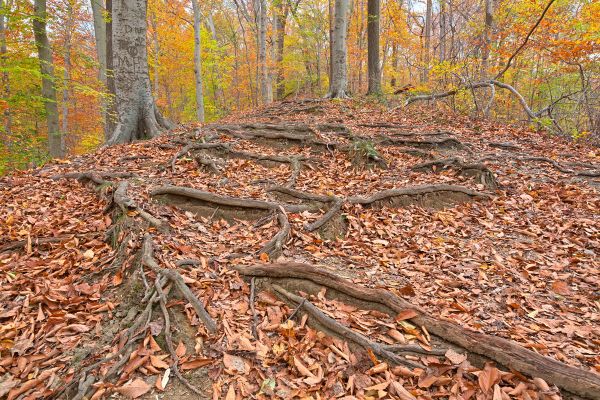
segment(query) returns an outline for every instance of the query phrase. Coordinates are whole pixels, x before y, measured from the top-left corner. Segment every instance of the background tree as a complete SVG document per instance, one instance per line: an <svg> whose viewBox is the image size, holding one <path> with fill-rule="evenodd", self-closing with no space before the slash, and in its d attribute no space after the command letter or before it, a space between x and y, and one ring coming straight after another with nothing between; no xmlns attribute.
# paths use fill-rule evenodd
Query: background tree
<svg viewBox="0 0 600 400"><path fill-rule="evenodd" d="M65 153L65 145L64 138L60 130L58 108L52 51L46 30L47 12L46 0L34 0L34 15L32 21L36 47L37 47L42 83L41 93L44 100L48 133L48 149L51 156L56 157L63 157Z"/></svg>
<svg viewBox="0 0 600 400"><path fill-rule="evenodd" d="M380 36L380 0L368 0L367 32L368 38L368 94L378 94L381 92L380 63L379 58L380 46L379 42Z"/></svg>
<svg viewBox="0 0 600 400"><path fill-rule="evenodd" d="M329 90L327 97L332 98L343 98L347 97L347 30L348 8L349 3L348 0L335 0L334 13L334 24L331 41L332 45L331 63L332 67L331 78Z"/></svg>

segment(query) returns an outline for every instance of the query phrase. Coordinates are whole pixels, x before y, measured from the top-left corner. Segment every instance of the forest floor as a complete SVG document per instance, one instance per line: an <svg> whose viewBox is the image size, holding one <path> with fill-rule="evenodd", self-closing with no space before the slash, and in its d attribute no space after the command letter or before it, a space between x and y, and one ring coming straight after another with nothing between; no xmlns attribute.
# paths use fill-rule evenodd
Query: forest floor
<svg viewBox="0 0 600 400"><path fill-rule="evenodd" d="M212 398L399 399L471 398L500 400L519 399L600 398L600 150L541 133L461 117L429 108L389 111L381 105L352 101L303 100L279 103L204 126L180 127L150 141L115 146L0 178L0 398L99 398L115 396L154 399Z"/></svg>

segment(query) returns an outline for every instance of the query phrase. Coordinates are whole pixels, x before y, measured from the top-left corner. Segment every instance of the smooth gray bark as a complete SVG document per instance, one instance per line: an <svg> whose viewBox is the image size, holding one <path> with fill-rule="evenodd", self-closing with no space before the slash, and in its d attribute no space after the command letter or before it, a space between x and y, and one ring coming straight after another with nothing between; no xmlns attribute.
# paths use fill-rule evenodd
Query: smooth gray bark
<svg viewBox="0 0 600 400"><path fill-rule="evenodd" d="M334 25L332 35L332 57L331 64L332 68L331 75L329 92L327 97L332 98L344 98L348 97L347 92L347 28L348 16L349 0L335 0L334 11Z"/></svg>
<svg viewBox="0 0 600 400"><path fill-rule="evenodd" d="M72 66L71 61L72 37L75 23L73 5L70 0L66 2L67 12L67 17L65 29L65 40L63 45L64 49L64 68L63 81L64 79L62 94L61 115L61 130L64 136L68 133L69 125L69 112L70 92L71 70Z"/></svg>
<svg viewBox="0 0 600 400"><path fill-rule="evenodd" d="M379 54L380 24L380 0L368 0L367 34L368 38L368 94L379 94L381 91L381 82Z"/></svg>
<svg viewBox="0 0 600 400"><path fill-rule="evenodd" d="M480 77L482 79L487 79L488 77L489 60L491 43L491 34L493 19L493 5L492 0L484 0L485 5L484 10L485 15L484 16L483 44L481 66Z"/></svg>
<svg viewBox="0 0 600 400"><path fill-rule="evenodd" d="M426 0L426 11L424 33L423 61L423 68L421 76L421 82L427 82L428 80L430 60L431 54L430 55L431 42L432 20L432 0Z"/></svg>
<svg viewBox="0 0 600 400"><path fill-rule="evenodd" d="M0 0L0 68L2 68L2 73L0 77L0 81L2 97L8 102L11 94L9 74L6 69L7 59L7 53L6 32L8 28L8 12L10 9L10 5L5 3L4 0ZM9 104L7 104L3 113L4 120L3 121L4 129L0 136L0 140L7 146L9 146L9 139L11 135L12 127L12 117Z"/></svg>
<svg viewBox="0 0 600 400"><path fill-rule="evenodd" d="M162 116L156 106L152 94L148 65L146 36L147 32L147 2L143 0L114 0L112 6L112 42L114 62L114 75L116 94L117 125L108 145L155 137L164 129L172 126Z"/></svg>
<svg viewBox="0 0 600 400"><path fill-rule="evenodd" d="M258 34L258 53L260 76L259 78L262 101L264 103L268 103L272 102L272 89L270 83L270 76L268 71L266 42L267 34L267 4L266 0L258 0L259 9L257 14L259 36Z"/></svg>
<svg viewBox="0 0 600 400"><path fill-rule="evenodd" d="M195 85L196 111L197 120L200 122L205 122L204 100L203 87L202 67L201 44L201 16L200 7L197 0L192 0L193 13L194 43L194 63Z"/></svg>
<svg viewBox="0 0 600 400"><path fill-rule="evenodd" d="M49 152L52 157L63 157L65 154L65 147L64 138L60 131L59 124L59 115L57 101L52 52L48 38L46 29L47 13L45 0L34 0L34 14L32 22L36 46L38 53L42 78L42 97L44 98L48 135L48 144Z"/></svg>
<svg viewBox="0 0 600 400"><path fill-rule="evenodd" d="M96 55L99 66L98 77L104 86L107 87L107 24L105 19L106 7L103 0L91 0L91 4L94 28L94 32L96 48ZM112 133L107 119L109 102L105 97L102 97L101 102L101 109L102 119L104 123L104 132L105 140L109 140Z"/></svg>

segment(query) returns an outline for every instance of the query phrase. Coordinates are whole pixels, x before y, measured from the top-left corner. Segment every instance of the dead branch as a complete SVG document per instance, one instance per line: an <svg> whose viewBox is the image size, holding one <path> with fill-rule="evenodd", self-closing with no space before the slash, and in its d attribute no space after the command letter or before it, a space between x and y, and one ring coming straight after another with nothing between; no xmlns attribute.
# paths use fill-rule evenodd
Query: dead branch
<svg viewBox="0 0 600 400"><path fill-rule="evenodd" d="M152 242L152 237L147 233L144 237L142 248L142 263L153 270L156 274L160 274L171 280L185 298L193 307L198 317L204 324L208 332L215 333L217 329L217 326L215 322L205 309L203 305L188 287L183 278L177 271L161 268L153 257Z"/></svg>
<svg viewBox="0 0 600 400"><path fill-rule="evenodd" d="M570 366L549 357L543 356L506 339L485 334L462 327L452 322L434 318L419 306L414 305L386 290L362 287L352 283L322 269L310 265L298 263L276 263L251 266L239 266L233 267L243 275L248 276L282 279L304 279L359 300L375 309L386 311L392 315L408 309L414 310L418 315L410 320L420 326L425 326L429 332L469 351L489 358L506 367L534 377L539 377L571 393L596 400L600 400L600 376L594 373Z"/></svg>
<svg viewBox="0 0 600 400"><path fill-rule="evenodd" d="M291 293L277 285L273 285L273 289L281 295L299 306L298 308L304 310L321 325L332 332L341 337L357 344L366 349L370 349L376 354L394 363L408 366L414 368L423 368L423 365L414 362L403 358L386 349L383 345L372 341L361 334L343 325L334 319L325 314L317 307L305 298Z"/></svg>

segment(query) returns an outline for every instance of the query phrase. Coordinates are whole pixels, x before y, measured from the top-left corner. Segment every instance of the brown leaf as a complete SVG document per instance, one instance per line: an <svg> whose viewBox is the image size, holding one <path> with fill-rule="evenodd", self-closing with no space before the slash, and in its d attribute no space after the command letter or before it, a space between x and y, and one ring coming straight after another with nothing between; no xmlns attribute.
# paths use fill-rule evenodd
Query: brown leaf
<svg viewBox="0 0 600 400"><path fill-rule="evenodd" d="M127 383L121 387L114 389L118 392L123 395L134 399L140 397L146 393L150 390L151 386L142 379L138 378L133 381Z"/></svg>
<svg viewBox="0 0 600 400"><path fill-rule="evenodd" d="M488 393L493 386L500 381L501 377L500 371L492 365L488 363L480 373L478 377L478 380L480 387L484 393Z"/></svg>
<svg viewBox="0 0 600 400"><path fill-rule="evenodd" d="M554 281L551 286L554 292L564 296L567 296L572 294L571 290L567 283L564 281Z"/></svg>
<svg viewBox="0 0 600 400"><path fill-rule="evenodd" d="M400 312L396 315L395 320L398 322L416 317L418 315L416 311L411 309L407 309Z"/></svg>
<svg viewBox="0 0 600 400"><path fill-rule="evenodd" d="M182 358L186 353L186 347L182 341L180 341L175 351L177 356L177 357Z"/></svg>
<svg viewBox="0 0 600 400"><path fill-rule="evenodd" d="M187 370L196 369L210 364L214 362L215 361L211 359L199 358L197 359L188 361L181 364L180 367L181 370Z"/></svg>
<svg viewBox="0 0 600 400"><path fill-rule="evenodd" d="M157 368L165 369L169 368L169 365L159 357L154 355L150 355L150 361L153 367Z"/></svg>

